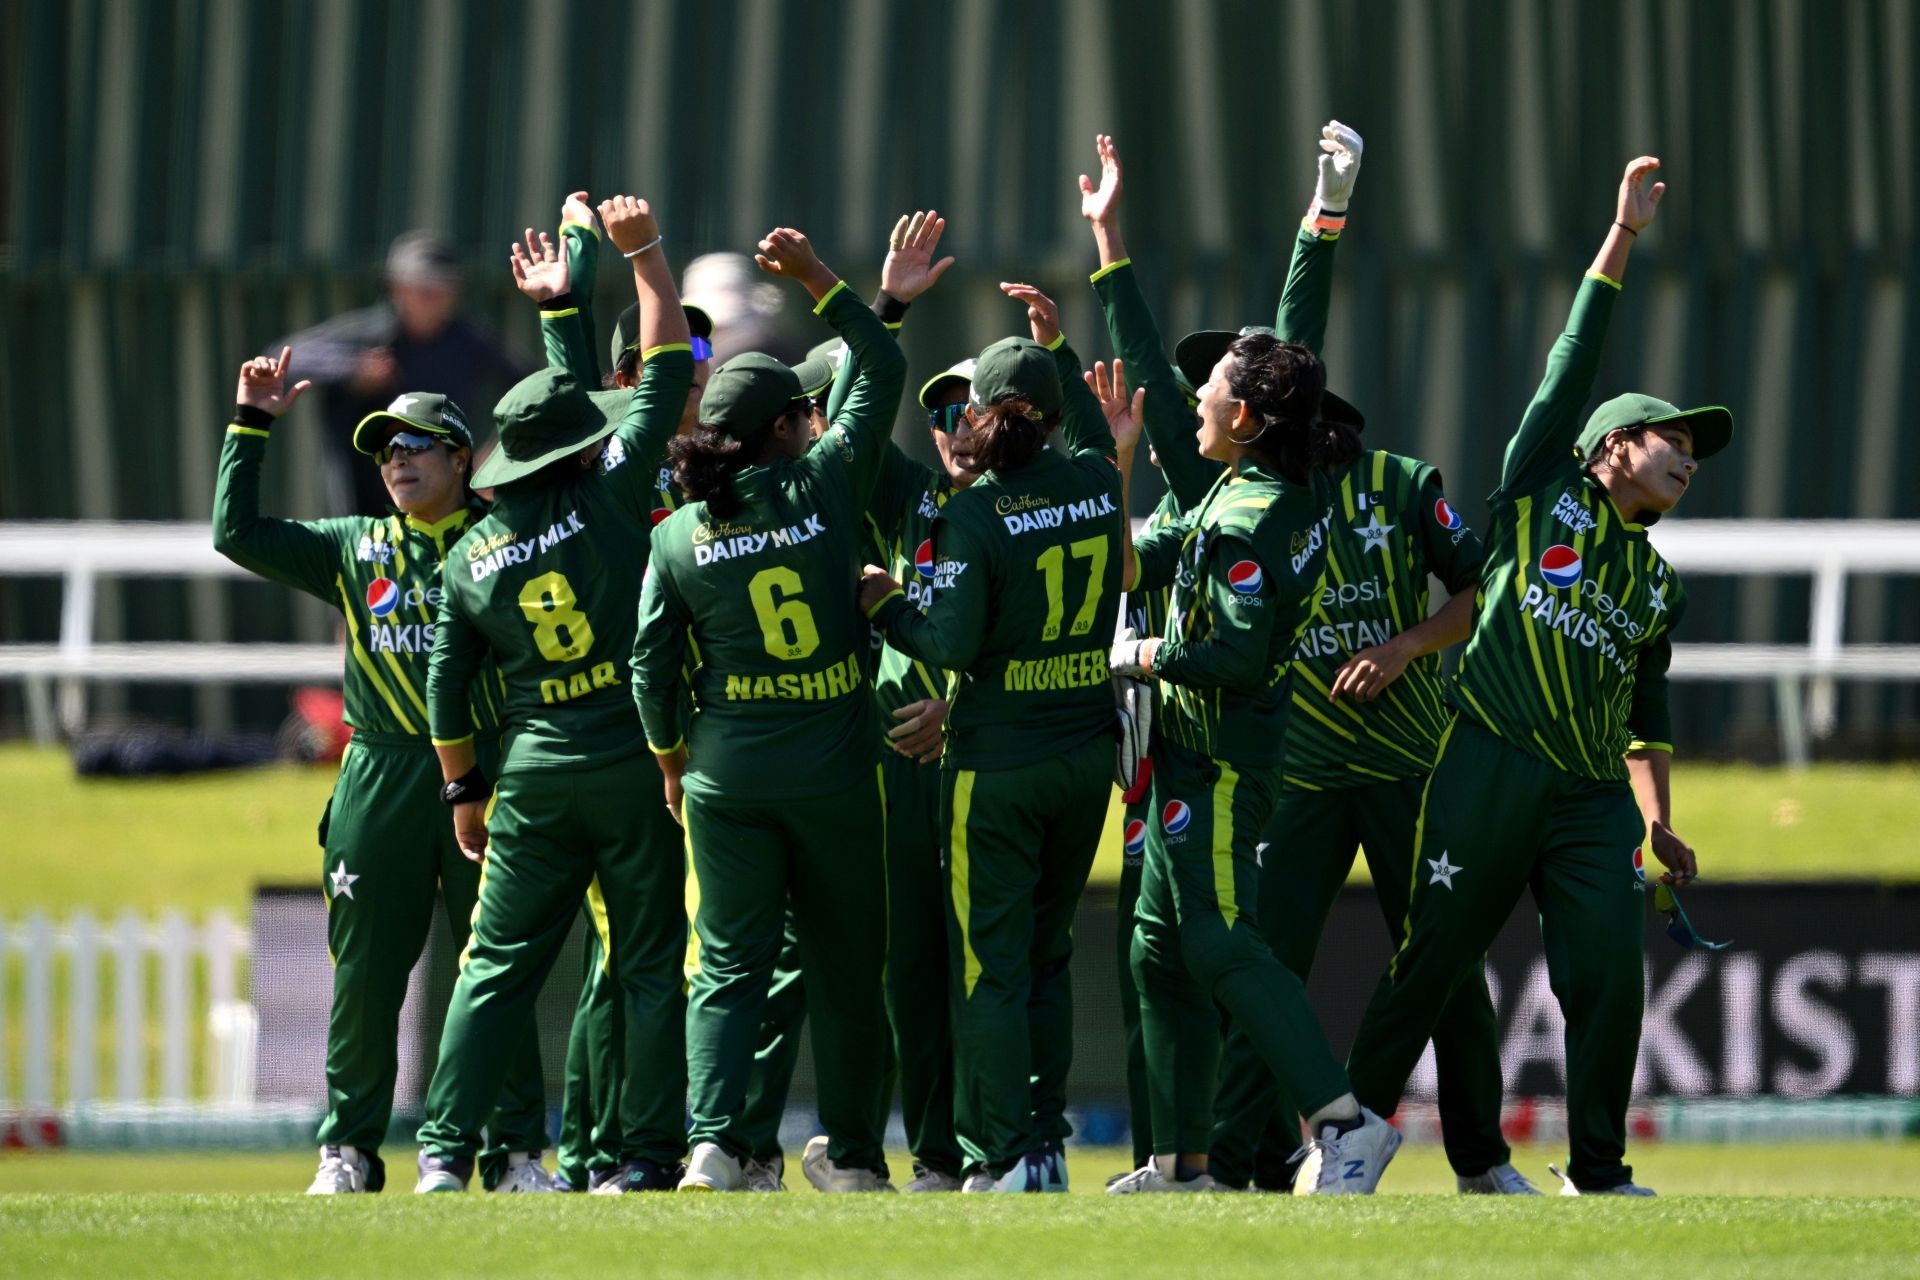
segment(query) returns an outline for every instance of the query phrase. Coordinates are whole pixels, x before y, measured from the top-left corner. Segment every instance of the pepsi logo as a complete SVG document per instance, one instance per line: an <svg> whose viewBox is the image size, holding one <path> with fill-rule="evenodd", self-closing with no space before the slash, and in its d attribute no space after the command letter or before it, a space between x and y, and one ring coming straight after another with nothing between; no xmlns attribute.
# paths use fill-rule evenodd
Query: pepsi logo
<svg viewBox="0 0 1920 1280"><path fill-rule="evenodd" d="M1553 588L1562 588L1572 586L1580 580L1583 568L1582 558L1574 549L1563 544L1556 544L1547 548L1540 556L1538 565L1541 576Z"/></svg>
<svg viewBox="0 0 1920 1280"><path fill-rule="evenodd" d="M1636 847L1633 851L1631 857L1632 867L1636 881L1643 883L1645 879L1644 856L1644 847Z"/></svg>
<svg viewBox="0 0 1920 1280"><path fill-rule="evenodd" d="M667 519L672 513L670 508L661 507L653 509L650 513L650 522L652 526L657 526Z"/></svg>
<svg viewBox="0 0 1920 1280"><path fill-rule="evenodd" d="M1258 563L1250 560L1242 560L1231 566L1228 572L1228 582L1234 591L1241 594L1252 594L1258 592L1264 584L1264 574Z"/></svg>
<svg viewBox="0 0 1920 1280"><path fill-rule="evenodd" d="M1146 840L1146 827L1144 821L1134 818L1126 824L1124 832L1124 853L1129 856L1137 856L1144 851Z"/></svg>
<svg viewBox="0 0 1920 1280"><path fill-rule="evenodd" d="M1434 516L1438 524L1443 528L1450 531L1457 531L1463 526L1463 520L1444 498L1439 498L1434 505Z"/></svg>
<svg viewBox="0 0 1920 1280"><path fill-rule="evenodd" d="M1169 802L1163 809L1162 820L1163 829L1169 834L1178 834L1184 831L1191 821L1191 812L1189 806L1182 801L1176 799Z"/></svg>
<svg viewBox="0 0 1920 1280"><path fill-rule="evenodd" d="M933 545L930 538L921 542L914 553L914 563L916 571L921 577L930 578L935 575L935 559Z"/></svg>
<svg viewBox="0 0 1920 1280"><path fill-rule="evenodd" d="M393 613L400 603L401 591L396 581L383 577L379 577L372 580L368 585L366 593L366 604L371 614L376 618L384 618Z"/></svg>

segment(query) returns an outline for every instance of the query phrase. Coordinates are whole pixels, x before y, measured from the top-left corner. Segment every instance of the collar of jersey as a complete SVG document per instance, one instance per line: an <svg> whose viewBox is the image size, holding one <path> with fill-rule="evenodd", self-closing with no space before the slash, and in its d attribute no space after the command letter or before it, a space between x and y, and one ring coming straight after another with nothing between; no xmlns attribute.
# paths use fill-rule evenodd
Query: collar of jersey
<svg viewBox="0 0 1920 1280"><path fill-rule="evenodd" d="M1623 530L1638 535L1644 536L1646 527L1644 523L1637 523L1627 520L1615 503L1603 483L1590 472L1584 472L1584 479L1587 484L1596 489L1604 500L1614 512L1615 518Z"/></svg>
<svg viewBox="0 0 1920 1280"><path fill-rule="evenodd" d="M437 538L471 518L473 514L466 506L462 506L438 522L429 522L407 513L403 518L406 526L413 531Z"/></svg>

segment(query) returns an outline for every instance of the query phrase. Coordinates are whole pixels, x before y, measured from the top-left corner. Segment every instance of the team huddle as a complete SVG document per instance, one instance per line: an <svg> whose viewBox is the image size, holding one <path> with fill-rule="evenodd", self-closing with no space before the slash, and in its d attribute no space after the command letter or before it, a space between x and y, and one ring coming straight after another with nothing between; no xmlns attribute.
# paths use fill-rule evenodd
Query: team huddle
<svg viewBox="0 0 1920 1280"><path fill-rule="evenodd" d="M869 306L789 227L758 242L759 268L804 290L833 336L795 366L753 351L714 364L712 317L679 299L653 209L632 197L566 199L557 237L528 232L510 264L538 316L548 363L498 402L490 453L446 396L413 392L358 424L352 443L379 464L393 514L295 523L259 514L260 471L276 419L300 396L288 350L244 364L215 494L215 545L239 565L333 604L346 619L349 746L321 831L335 978L316 1194L381 1190L397 1065L397 1018L438 897L463 951L419 1133L418 1191L592 1191L782 1190L780 1128L803 1026L810 1021L821 1125L800 1166L820 1191L893 1191L882 1140L897 1091L914 1168L904 1191L1065 1192L1074 918L1117 786L1126 799L1119 955L1134 1161L1108 1193L1250 1190L1371 1194L1402 1141L1389 1118L1431 1040L1446 1152L1462 1193L1539 1195L1503 1142L1497 1029L1481 961L1525 889L1538 904L1553 989L1566 1016L1568 1157L1561 1193L1648 1195L1625 1162L1626 1116L1641 1027L1644 857L1657 860L1663 907L1697 864L1669 823L1667 667L1684 591L1645 534L1733 433L1728 411L1620 394L1582 419L1632 247L1664 193L1655 158L1635 159L1476 534L1422 460L1373 447L1320 357L1362 139L1330 122L1273 323L1162 338L1120 234L1121 159L1103 135L1100 179L1079 178L1113 360L1085 368L1040 289L1003 283L1029 326L918 384L938 467L915 462L890 439L909 373L896 334L949 265L936 212L900 218ZM1344 1063L1326 1039L1303 988L1334 899L1361 847L1395 948ZM549 1133L532 1006L581 911L590 923L556 1145ZM605 231L636 290L602 359L591 304ZM1167 493L1138 531L1127 517L1141 439ZM1457 675L1442 675L1440 652L1464 641Z"/></svg>

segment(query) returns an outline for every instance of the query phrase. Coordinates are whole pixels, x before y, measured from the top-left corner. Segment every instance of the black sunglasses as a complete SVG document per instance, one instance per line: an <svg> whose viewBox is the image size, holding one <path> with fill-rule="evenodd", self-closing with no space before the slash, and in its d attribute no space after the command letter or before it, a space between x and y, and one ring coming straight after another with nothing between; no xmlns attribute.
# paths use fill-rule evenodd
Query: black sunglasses
<svg viewBox="0 0 1920 1280"><path fill-rule="evenodd" d="M933 429L951 433L956 430L960 419L964 415L966 407L965 402L955 402L933 408L928 412L929 424Z"/></svg>
<svg viewBox="0 0 1920 1280"><path fill-rule="evenodd" d="M410 458L424 453L442 443L431 437L409 432L398 432L389 439L387 445L375 451L373 457L378 465L384 466L396 455Z"/></svg>

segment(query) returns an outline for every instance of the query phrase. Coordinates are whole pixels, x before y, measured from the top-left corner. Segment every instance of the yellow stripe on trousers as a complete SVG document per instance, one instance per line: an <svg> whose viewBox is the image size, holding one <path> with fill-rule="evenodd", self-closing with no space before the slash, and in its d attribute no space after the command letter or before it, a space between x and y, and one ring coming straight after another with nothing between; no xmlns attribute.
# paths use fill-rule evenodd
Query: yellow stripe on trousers
<svg viewBox="0 0 1920 1280"><path fill-rule="evenodd" d="M1237 920L1238 912L1234 878L1233 850L1234 836L1233 803L1238 781L1238 774L1223 762L1218 762L1221 775L1213 790L1212 858L1216 897L1226 925L1230 929Z"/></svg>
<svg viewBox="0 0 1920 1280"><path fill-rule="evenodd" d="M600 966L603 973L611 973L611 937L605 899L597 873L591 880L585 895L590 920L602 946L602 957Z"/></svg>
<svg viewBox="0 0 1920 1280"><path fill-rule="evenodd" d="M472 946L473 931L480 917L487 881L488 861L483 858L480 868L479 883L476 892L476 901L469 918L469 936L458 957L457 969L464 971ZM489 797L483 820L490 827L499 798L499 793L496 789ZM490 853L490 837L486 851Z"/></svg>
<svg viewBox="0 0 1920 1280"><path fill-rule="evenodd" d="M953 903L961 934L964 964L964 993L969 999L981 975L982 967L972 945L970 927L970 863L967 838L967 830L975 772L968 770L957 770L954 786L950 857Z"/></svg>

